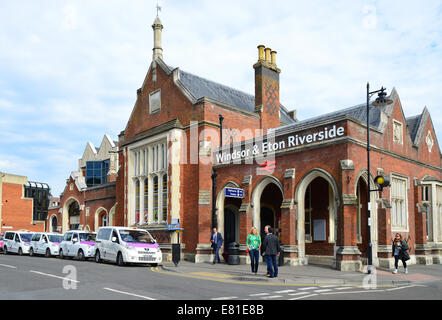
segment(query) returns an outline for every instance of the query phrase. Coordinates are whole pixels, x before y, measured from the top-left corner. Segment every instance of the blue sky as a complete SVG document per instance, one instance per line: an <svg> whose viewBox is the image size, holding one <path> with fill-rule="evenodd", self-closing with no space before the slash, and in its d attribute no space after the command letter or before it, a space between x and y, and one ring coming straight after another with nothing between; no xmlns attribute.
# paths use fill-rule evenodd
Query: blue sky
<svg viewBox="0 0 442 320"><path fill-rule="evenodd" d="M257 58L257 44L263 44L277 51L277 64L281 70L281 102L290 110L297 109L298 118L303 119L362 103L365 98L365 87L368 80L374 90L383 86L397 89L407 117L420 114L425 106L429 109L439 142L442 135L442 1L428 0L424 2L387 0L383 1L288 1L234 0L215 1L160 0L162 10L164 59L167 64L253 94L254 90L253 64ZM0 171L28 176L29 180L49 183L55 196L60 194L71 171L76 169L88 140L98 147L105 133L115 139L125 127L136 98L136 91L141 85L151 61L153 42L151 26L156 14L156 0L78 0L74 1L52 0L30 0L14 1L0 0Z"/></svg>

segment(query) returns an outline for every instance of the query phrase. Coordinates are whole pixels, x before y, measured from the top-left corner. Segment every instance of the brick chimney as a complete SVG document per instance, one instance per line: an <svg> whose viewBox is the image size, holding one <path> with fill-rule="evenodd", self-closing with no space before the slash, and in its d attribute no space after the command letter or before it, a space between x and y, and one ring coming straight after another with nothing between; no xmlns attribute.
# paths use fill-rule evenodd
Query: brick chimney
<svg viewBox="0 0 442 320"><path fill-rule="evenodd" d="M265 47L264 45L258 45L258 62L254 64L255 74L255 110L260 116L260 126L264 131L265 134L269 128L275 128L280 126L280 119L279 112L280 108L279 91L279 75L281 71L276 65L276 54L277 52Z"/></svg>

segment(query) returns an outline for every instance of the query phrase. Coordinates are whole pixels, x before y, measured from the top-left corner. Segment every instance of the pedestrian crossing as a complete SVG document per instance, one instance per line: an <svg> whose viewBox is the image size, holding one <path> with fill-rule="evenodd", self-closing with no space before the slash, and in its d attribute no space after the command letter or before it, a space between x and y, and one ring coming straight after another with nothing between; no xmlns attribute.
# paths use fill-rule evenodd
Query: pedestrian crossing
<svg viewBox="0 0 442 320"><path fill-rule="evenodd" d="M387 289L364 289L359 286L326 285L321 286L298 287L293 289L277 290L272 290L265 292L258 292L242 296L218 297L211 300L296 300L307 299L324 295L354 294L382 292L394 291L421 285L404 286Z"/></svg>

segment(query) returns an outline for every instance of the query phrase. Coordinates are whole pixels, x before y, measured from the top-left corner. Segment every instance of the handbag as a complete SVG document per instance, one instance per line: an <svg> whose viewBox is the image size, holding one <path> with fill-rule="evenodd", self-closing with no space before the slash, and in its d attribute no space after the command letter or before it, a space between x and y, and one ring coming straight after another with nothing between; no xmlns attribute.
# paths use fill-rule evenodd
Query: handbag
<svg viewBox="0 0 442 320"><path fill-rule="evenodd" d="M249 249L247 247L246 252L247 255L249 253Z"/></svg>

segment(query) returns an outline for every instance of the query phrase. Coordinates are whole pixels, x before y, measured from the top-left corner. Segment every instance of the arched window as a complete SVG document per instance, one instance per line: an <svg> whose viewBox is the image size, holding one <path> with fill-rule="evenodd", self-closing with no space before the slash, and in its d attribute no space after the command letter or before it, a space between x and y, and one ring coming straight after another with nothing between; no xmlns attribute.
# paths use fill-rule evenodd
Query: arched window
<svg viewBox="0 0 442 320"><path fill-rule="evenodd" d="M167 221L168 205L168 183L167 174L164 174L162 178L162 222L163 222Z"/></svg>
<svg viewBox="0 0 442 320"><path fill-rule="evenodd" d="M140 181L137 179L135 183L135 222L138 223L139 223L140 219Z"/></svg>
<svg viewBox="0 0 442 320"><path fill-rule="evenodd" d="M57 224L58 223L57 218L56 216L53 216L51 221L52 227L52 232L57 232L58 227Z"/></svg>
<svg viewBox="0 0 442 320"><path fill-rule="evenodd" d="M153 206L153 221L157 223L158 223L158 219L159 201L159 185L158 176L154 176L153 183Z"/></svg>
<svg viewBox="0 0 442 320"><path fill-rule="evenodd" d="M148 179L146 178L144 182L144 222L148 223L148 193L149 189L148 184Z"/></svg>
<svg viewBox="0 0 442 320"><path fill-rule="evenodd" d="M101 217L101 226L104 227L108 226L109 224L109 218L107 213L104 213Z"/></svg>

